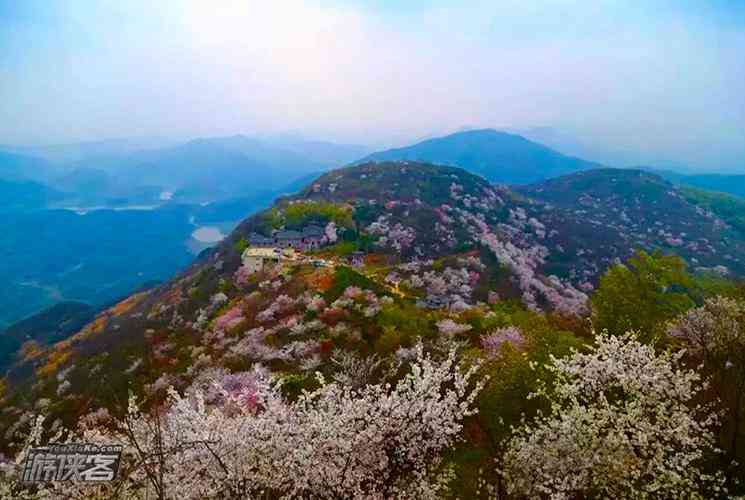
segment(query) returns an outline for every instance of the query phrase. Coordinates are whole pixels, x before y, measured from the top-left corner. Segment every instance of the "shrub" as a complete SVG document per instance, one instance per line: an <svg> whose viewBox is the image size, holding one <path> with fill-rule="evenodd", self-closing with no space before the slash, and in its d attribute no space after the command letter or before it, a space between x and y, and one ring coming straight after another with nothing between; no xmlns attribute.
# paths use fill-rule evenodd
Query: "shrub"
<svg viewBox="0 0 745 500"><path fill-rule="evenodd" d="M600 284L592 299L592 317L595 328L599 331L607 330L611 334L621 335L628 331L638 331L642 340L650 342L663 333L666 322L674 318L695 305L690 295L694 284L686 269L685 262L677 256L664 256L659 253L650 254L640 251L624 265L613 266L600 280Z"/></svg>

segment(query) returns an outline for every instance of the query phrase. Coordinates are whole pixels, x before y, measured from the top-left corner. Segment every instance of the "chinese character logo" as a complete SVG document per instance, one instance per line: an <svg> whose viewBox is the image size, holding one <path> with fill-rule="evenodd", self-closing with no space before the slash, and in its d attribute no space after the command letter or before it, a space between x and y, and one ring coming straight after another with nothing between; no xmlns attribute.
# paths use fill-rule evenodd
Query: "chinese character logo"
<svg viewBox="0 0 745 500"><path fill-rule="evenodd" d="M45 447L32 448L26 457L21 481L28 482L67 481L86 482L100 482L113 480L116 476L120 462L122 449L121 445L99 446L88 444L56 444Z"/></svg>

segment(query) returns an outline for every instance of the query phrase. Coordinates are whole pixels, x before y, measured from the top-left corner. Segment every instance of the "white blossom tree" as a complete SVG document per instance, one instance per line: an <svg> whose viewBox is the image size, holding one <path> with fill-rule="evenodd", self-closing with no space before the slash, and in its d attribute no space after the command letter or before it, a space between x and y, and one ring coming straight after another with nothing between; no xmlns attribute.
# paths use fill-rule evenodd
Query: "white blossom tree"
<svg viewBox="0 0 745 500"><path fill-rule="evenodd" d="M337 229L336 224L332 221L325 226L324 230L324 234L326 239L328 243L334 243L338 240Z"/></svg>
<svg viewBox="0 0 745 500"><path fill-rule="evenodd" d="M715 452L713 435L710 429L717 417L708 409L694 402L704 387L699 373L678 367L680 354L656 354L653 348L638 342L632 333L619 337L599 336L595 345L588 354L576 353L564 359L553 359L549 369L557 379L552 391L546 386L540 392L542 396L551 396L551 412L518 429L510 441L504 457L503 472L510 493L531 498L542 497L556 499L587 498L709 498L722 487L722 477L717 474L709 474L701 467L707 456Z"/></svg>
<svg viewBox="0 0 745 500"><path fill-rule="evenodd" d="M319 373L320 389L302 394L295 402L289 402L281 396L276 380L261 378L261 370L254 373L249 384L239 384L245 391L224 390L225 405L208 405L200 391L188 398L170 390L170 407L159 415L146 415L131 403L127 418L113 430L86 431L82 437L88 442L125 445L125 458L121 480L99 487L104 495L126 491L127 498L201 499L214 498L435 498L449 478L439 454L459 437L464 417L475 413L474 401L482 385L473 381L477 365L464 372L459 369L454 350L444 361L431 359L419 345L408 374L395 384L367 385L359 389L325 382ZM72 483L54 483L41 490L39 498L77 498L79 485Z"/></svg>

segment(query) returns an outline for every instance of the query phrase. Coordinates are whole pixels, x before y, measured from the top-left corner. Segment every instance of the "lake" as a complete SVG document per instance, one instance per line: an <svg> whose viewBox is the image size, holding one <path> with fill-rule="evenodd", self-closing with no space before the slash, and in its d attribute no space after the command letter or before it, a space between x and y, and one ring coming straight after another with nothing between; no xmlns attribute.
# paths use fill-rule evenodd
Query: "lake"
<svg viewBox="0 0 745 500"><path fill-rule="evenodd" d="M191 236L196 240L202 243L209 243L214 244L219 242L224 239L226 235L222 233L219 227L213 226L202 226L192 232Z"/></svg>

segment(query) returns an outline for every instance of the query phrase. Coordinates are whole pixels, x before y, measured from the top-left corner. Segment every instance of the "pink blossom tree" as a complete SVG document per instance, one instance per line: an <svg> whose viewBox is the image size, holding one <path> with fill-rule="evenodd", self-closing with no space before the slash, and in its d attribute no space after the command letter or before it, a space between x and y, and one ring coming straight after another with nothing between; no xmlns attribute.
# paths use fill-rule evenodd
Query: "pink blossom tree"
<svg viewBox="0 0 745 500"><path fill-rule="evenodd" d="M471 330L473 326L466 324L461 324L456 322L451 319L446 319L439 321L436 325L439 331L442 335L449 336L454 336Z"/></svg>
<svg viewBox="0 0 745 500"><path fill-rule="evenodd" d="M214 325L215 330L224 332L233 328L245 320L242 307L240 305L236 305L226 311L215 320Z"/></svg>
<svg viewBox="0 0 745 500"><path fill-rule="evenodd" d="M524 349L526 341L521 331L517 327L511 326L502 328L481 337L481 344L488 357L493 358L499 358L502 354L503 345L509 344L514 349L520 351Z"/></svg>

